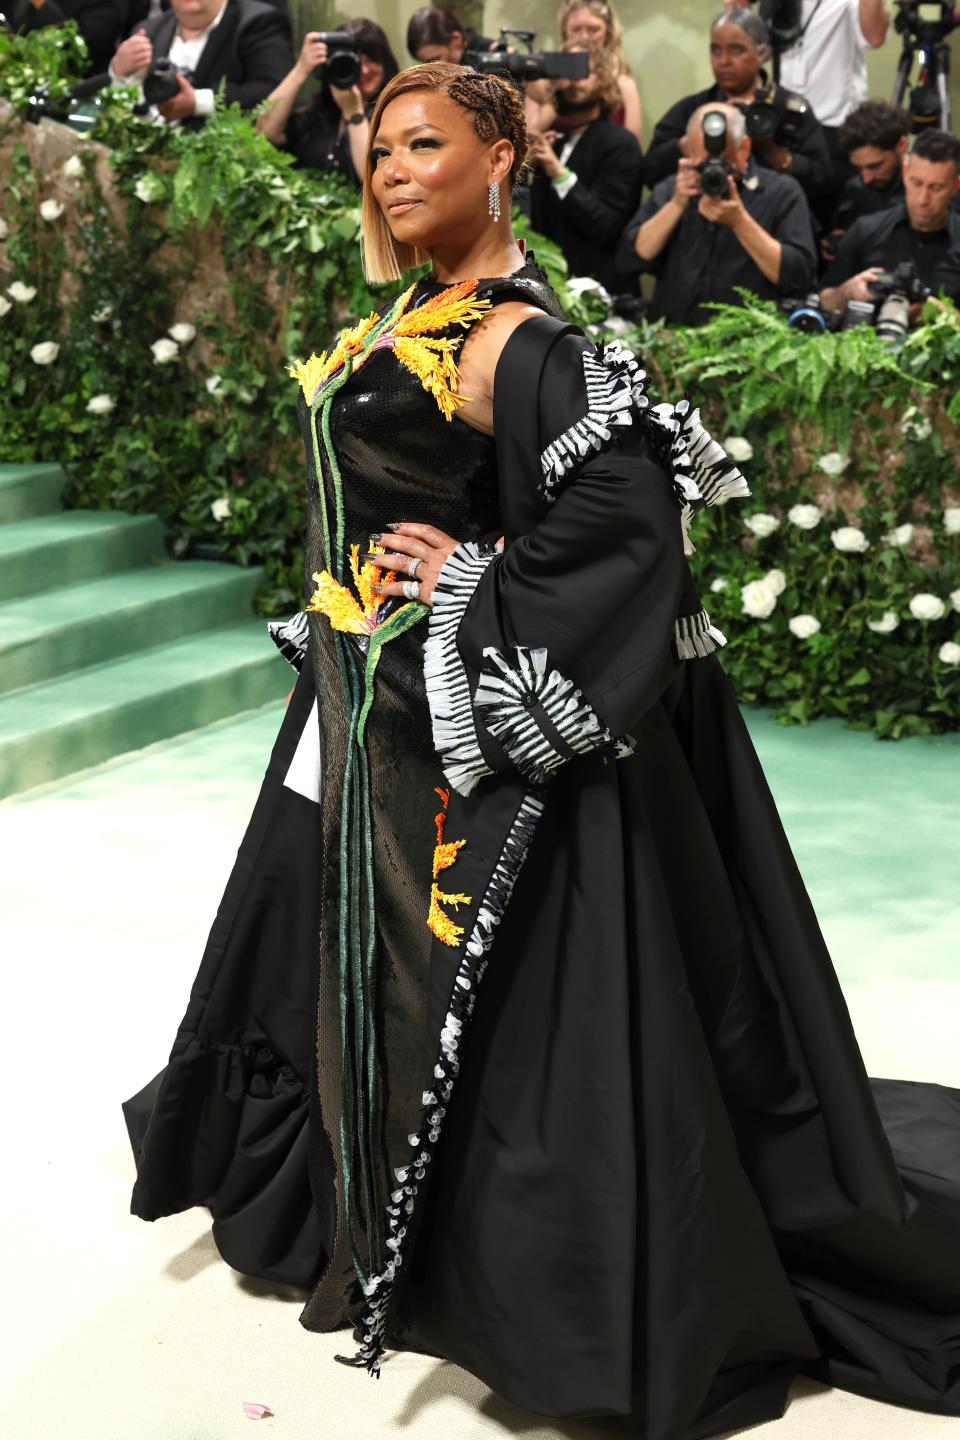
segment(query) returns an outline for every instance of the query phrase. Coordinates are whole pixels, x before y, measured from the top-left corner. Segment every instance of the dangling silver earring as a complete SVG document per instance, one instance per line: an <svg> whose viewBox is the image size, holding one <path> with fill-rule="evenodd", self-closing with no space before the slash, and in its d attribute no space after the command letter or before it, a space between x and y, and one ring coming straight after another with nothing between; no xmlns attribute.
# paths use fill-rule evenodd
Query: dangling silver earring
<svg viewBox="0 0 960 1440"><path fill-rule="evenodd" d="M498 182L493 182L489 185L488 194L488 211L495 223L500 221L501 213L500 187Z"/></svg>

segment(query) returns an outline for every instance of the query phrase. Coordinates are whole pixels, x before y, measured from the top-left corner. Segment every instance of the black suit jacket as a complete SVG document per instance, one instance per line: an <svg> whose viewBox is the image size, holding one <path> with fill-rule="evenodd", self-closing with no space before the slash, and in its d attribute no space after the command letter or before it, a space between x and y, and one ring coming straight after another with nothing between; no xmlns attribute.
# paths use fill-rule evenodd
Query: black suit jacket
<svg viewBox="0 0 960 1440"><path fill-rule="evenodd" d="M225 97L226 103L238 103L243 109L251 109L267 97L293 67L294 61L288 19L278 8L261 0L229 0L221 22L208 38L192 80L194 87L218 90L222 80L226 80ZM155 16L134 28L148 34L153 44L154 60L168 55L176 33L177 21L172 10ZM183 122L195 128L203 124L202 117Z"/></svg>
<svg viewBox="0 0 960 1440"><path fill-rule="evenodd" d="M22 0L12 7L11 18L14 29L20 33L26 33L71 20L76 22L80 34L87 45L90 57L86 73L91 76L105 73L116 49L125 32L125 8L123 0L45 0L38 10L27 0Z"/></svg>
<svg viewBox="0 0 960 1440"><path fill-rule="evenodd" d="M556 242L562 250L572 275L592 276L614 293L622 287L615 264L618 241L640 198L642 152L633 134L607 119L594 121L579 139L566 165L577 176L577 184L561 199L547 176L537 175L531 187L531 221L534 228ZM556 150L562 149L563 139L556 141Z"/></svg>

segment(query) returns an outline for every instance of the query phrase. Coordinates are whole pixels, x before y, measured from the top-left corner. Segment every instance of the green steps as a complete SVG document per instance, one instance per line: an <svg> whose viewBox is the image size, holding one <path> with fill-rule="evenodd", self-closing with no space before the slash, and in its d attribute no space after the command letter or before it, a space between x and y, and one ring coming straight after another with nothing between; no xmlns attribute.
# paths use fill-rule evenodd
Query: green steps
<svg viewBox="0 0 960 1440"><path fill-rule="evenodd" d="M262 572L211 562L165 560L163 527L156 517L56 509L65 478L58 466L0 466L0 798L280 698L289 687L291 671L268 640L264 622L252 618L252 600Z"/></svg>

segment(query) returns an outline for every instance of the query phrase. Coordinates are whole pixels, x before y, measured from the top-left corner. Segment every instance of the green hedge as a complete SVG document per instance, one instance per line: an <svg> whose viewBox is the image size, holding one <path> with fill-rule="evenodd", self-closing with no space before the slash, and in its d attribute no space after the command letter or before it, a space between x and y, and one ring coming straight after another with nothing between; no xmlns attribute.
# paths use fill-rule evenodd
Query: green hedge
<svg viewBox="0 0 960 1440"><path fill-rule="evenodd" d="M361 278L356 193L333 180L301 171L253 131L249 117L227 107L197 133L153 126L131 115L131 91L108 93L89 137L52 122L29 126L21 117L38 76L54 74L54 91L64 92L78 60L78 43L68 27L18 39L0 36L0 149L0 183L7 189L0 252L0 459L61 461L71 473L68 504L158 513L169 523L174 554L210 553L267 570L259 608L275 614L301 601L302 459L288 358L321 349L341 325L379 302ZM786 723L831 713L888 737L956 728L960 705L960 533L956 422L960 415L960 331L955 310L930 307L927 321L895 356L869 329L813 338L793 333L769 305L720 309L711 324L689 331L628 330L623 336L650 369L655 399L691 394L714 435L745 455L754 499L703 515L696 524L694 565L712 615L731 640L722 657L744 699L773 705ZM605 320L602 301L566 288L563 258L540 236L533 243L573 318L603 336L626 327ZM862 531L863 551L837 549L831 533L851 525ZM890 611L897 628L872 629Z"/></svg>

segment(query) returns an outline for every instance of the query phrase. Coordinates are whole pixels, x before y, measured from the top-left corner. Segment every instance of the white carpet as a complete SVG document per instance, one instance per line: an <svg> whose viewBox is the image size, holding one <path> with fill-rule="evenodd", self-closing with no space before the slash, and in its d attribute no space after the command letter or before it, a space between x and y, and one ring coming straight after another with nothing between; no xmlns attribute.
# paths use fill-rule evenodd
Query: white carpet
<svg viewBox="0 0 960 1440"><path fill-rule="evenodd" d="M6 997L5 1072L0 1101L6 1177L0 1200L5 1255L0 1373L0 1436L15 1440L222 1440L272 1434L287 1440L369 1440L407 1436L484 1440L516 1435L531 1440L592 1440L589 1424L552 1425L511 1407L457 1367L408 1355L389 1355L379 1382L332 1362L333 1352L352 1348L349 1330L332 1337L309 1334L298 1325L300 1295L279 1296L237 1276L219 1261L199 1211L149 1226L128 1216L133 1171L118 1104L162 1066L185 1003L202 944L251 804L278 716L276 711L185 737L0 808ZM846 988L870 1071L959 1083L955 1044L960 985L941 978L882 977ZM782 1440L960 1440L960 1422L874 1404L803 1382L785 1420L749 1433ZM251 1422L241 1410L243 1400L267 1403L275 1418Z"/></svg>

